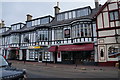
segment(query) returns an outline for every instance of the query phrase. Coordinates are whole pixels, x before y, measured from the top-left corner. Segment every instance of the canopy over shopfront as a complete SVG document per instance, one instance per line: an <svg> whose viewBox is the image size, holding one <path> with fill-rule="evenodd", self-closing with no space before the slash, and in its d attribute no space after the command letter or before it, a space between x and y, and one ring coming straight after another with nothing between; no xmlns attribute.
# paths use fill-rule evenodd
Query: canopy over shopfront
<svg viewBox="0 0 120 80"><path fill-rule="evenodd" d="M50 52L56 52L58 48L57 46L52 46L47 50Z"/></svg>
<svg viewBox="0 0 120 80"><path fill-rule="evenodd" d="M94 44L90 43L92 44L88 44L76 45L61 45L58 47L58 51L89 51L94 50Z"/></svg>

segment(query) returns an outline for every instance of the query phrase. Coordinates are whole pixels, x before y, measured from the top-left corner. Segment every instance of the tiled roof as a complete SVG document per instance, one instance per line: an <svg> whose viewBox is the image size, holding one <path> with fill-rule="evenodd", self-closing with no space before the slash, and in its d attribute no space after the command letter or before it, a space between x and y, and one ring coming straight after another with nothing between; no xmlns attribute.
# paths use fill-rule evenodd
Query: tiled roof
<svg viewBox="0 0 120 80"><path fill-rule="evenodd" d="M22 28L15 31L11 30L9 30L1 34L2 35L8 35L12 33L18 33L27 32L35 30L39 28L45 28L54 27L62 25L68 25L74 23L76 21L84 21L82 20L87 21L92 21L95 17L96 14L101 7L99 8L92 9L92 13L89 15L76 18L72 19L65 20L59 21L57 21L56 17L52 22L47 24L34 26L30 27L26 27L26 25Z"/></svg>
<svg viewBox="0 0 120 80"><path fill-rule="evenodd" d="M80 21L84 20L88 21L86 20L93 20L96 13L98 12L99 8L94 8L96 9L93 9L91 14L86 16L84 16L72 19L63 20L61 21L57 21L56 17L51 23L50 22L51 26L65 25L68 25L72 23L73 21L77 21L80 20Z"/></svg>

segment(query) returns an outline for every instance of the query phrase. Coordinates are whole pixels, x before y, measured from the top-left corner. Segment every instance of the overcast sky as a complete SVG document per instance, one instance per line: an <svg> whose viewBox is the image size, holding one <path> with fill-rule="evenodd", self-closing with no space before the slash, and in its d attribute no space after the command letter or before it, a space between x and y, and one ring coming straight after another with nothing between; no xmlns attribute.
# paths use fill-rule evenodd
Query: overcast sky
<svg viewBox="0 0 120 80"><path fill-rule="evenodd" d="M40 1L36 0L18 0L18 2L17 2L14 0L2 0L2 2L0 2L0 19L1 19L5 21L5 25L7 26L11 26L10 25L15 23L22 22L24 23L26 20L26 16L27 14L31 14L33 17L33 19L36 18L45 16L50 15L54 16L54 5L55 7L58 0L38 0ZM59 0L59 6L61 10L60 10L61 12L74 9L83 7L88 6L92 6L90 7L94 8L94 0L66 0L62 1L64 0ZM102 4L102 5L108 0L99 0L100 4Z"/></svg>

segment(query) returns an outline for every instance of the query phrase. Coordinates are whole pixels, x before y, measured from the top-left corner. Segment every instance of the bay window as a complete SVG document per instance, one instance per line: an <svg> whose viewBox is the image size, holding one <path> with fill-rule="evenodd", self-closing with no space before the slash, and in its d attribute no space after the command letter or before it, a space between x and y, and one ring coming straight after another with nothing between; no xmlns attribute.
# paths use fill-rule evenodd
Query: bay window
<svg viewBox="0 0 120 80"><path fill-rule="evenodd" d="M56 29L55 32L55 38L56 40L63 39L63 30L61 29Z"/></svg>
<svg viewBox="0 0 120 80"><path fill-rule="evenodd" d="M41 30L39 31L38 32L37 38L39 38L36 40L41 41L48 41L48 30Z"/></svg>

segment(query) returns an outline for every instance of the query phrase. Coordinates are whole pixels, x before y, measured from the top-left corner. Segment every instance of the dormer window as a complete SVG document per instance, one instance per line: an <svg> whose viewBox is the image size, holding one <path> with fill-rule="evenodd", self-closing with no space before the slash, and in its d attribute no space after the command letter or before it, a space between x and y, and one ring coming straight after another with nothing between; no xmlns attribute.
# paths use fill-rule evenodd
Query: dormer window
<svg viewBox="0 0 120 80"><path fill-rule="evenodd" d="M51 22L53 18L51 16L48 16L44 17L31 20L26 22L28 28L29 27L39 25L41 25L46 24Z"/></svg>
<svg viewBox="0 0 120 80"><path fill-rule="evenodd" d="M13 30L17 30L22 28L24 25L23 23L17 23L19 24L15 24L11 25L11 29Z"/></svg>
<svg viewBox="0 0 120 80"><path fill-rule="evenodd" d="M78 9L64 12L57 14L57 21L60 21L74 18L85 16L91 14L91 10L88 6L87 8Z"/></svg>

